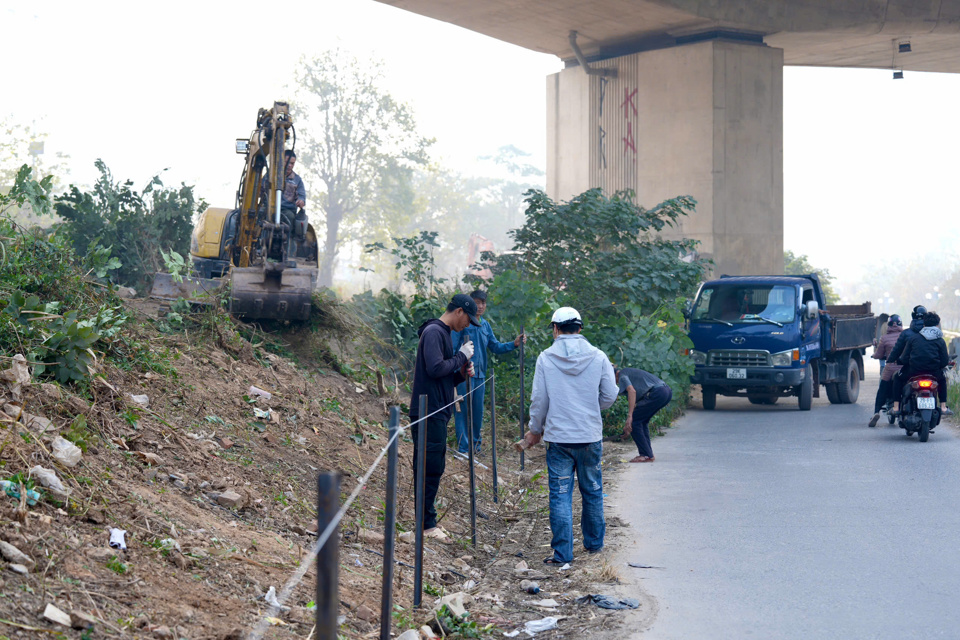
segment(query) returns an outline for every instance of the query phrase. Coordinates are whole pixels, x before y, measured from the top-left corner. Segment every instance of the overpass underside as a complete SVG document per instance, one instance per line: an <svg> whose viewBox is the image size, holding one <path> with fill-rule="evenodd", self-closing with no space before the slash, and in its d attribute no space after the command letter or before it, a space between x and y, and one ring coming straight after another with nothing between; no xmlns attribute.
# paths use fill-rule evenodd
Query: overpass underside
<svg viewBox="0 0 960 640"><path fill-rule="evenodd" d="M718 272L736 274L783 272L782 71L784 65L878 68L890 70L960 72L960 0L482 0L380 0L563 59L567 68L547 78L547 188L552 198L567 199L593 186L610 191L633 190L639 203L649 207L667 198L689 194L698 200L697 212L665 235L700 240L702 253L715 259Z"/></svg>

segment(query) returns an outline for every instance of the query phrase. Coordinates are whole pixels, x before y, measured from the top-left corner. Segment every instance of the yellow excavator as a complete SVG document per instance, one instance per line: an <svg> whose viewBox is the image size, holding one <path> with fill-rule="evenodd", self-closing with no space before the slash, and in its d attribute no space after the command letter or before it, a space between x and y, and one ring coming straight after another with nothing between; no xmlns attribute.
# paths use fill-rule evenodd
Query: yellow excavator
<svg viewBox="0 0 960 640"><path fill-rule="evenodd" d="M235 209L208 208L201 214L191 239L192 276L176 283L171 274L157 273L151 293L152 297L170 300L196 298L196 294L218 291L228 278L230 283L230 313L247 320L269 319L302 321L309 319L312 293L315 289L318 272L318 244L315 229L308 223L303 209L295 211L282 207L286 166L284 154L289 141L292 150L297 137L287 102L275 102L272 109L259 109L256 127L248 139L237 139L236 150L246 158Z"/></svg>

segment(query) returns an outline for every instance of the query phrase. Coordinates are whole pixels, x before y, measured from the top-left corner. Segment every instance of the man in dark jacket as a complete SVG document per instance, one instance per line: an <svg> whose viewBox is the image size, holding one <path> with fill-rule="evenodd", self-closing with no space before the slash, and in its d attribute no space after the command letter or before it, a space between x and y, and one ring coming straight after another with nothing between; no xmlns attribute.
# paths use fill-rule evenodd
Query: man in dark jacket
<svg viewBox="0 0 960 640"><path fill-rule="evenodd" d="M947 386L945 376L943 372L949 361L949 357L946 344L942 332L938 327L940 320L939 315L932 311L926 313L923 318L923 327L918 334L909 338L901 354L898 359L906 372L905 379L919 375L928 375L937 378L941 414L948 415L952 413L945 413L945 404L947 397Z"/></svg>
<svg viewBox="0 0 960 640"><path fill-rule="evenodd" d="M445 466L447 428L455 395L455 386L474 373L470 360L474 349L473 343L464 343L457 352L453 350L450 331L461 331L469 325L479 326L476 303L467 295L456 294L440 318L425 322L418 330L419 338L409 416L412 424L411 435L416 444L420 428L426 428L425 474L423 528L424 535L446 541L446 533L436 525L437 517L434 503ZM422 422L416 422L420 417L419 399L422 394L427 396L427 419ZM418 469L418 451L414 448L414 469Z"/></svg>
<svg viewBox="0 0 960 640"><path fill-rule="evenodd" d="M911 322L908 328L901 332L893 348L889 353L886 358L887 363L896 363L899 357L902 353L908 340L913 336L918 334L923 328L923 318L927 311L925 307L919 305L914 307L911 316ZM892 379L892 383L889 390L890 394L889 398L890 402L896 402L898 409L901 398L906 372L901 369Z"/></svg>
<svg viewBox="0 0 960 640"><path fill-rule="evenodd" d="M629 461L633 463L654 462L655 458L652 449L649 432L649 422L654 415L669 404L672 398L672 390L665 382L653 374L638 368L615 369L615 374L620 395L626 395L628 400L628 411L623 434L631 436L638 448L638 455Z"/></svg>

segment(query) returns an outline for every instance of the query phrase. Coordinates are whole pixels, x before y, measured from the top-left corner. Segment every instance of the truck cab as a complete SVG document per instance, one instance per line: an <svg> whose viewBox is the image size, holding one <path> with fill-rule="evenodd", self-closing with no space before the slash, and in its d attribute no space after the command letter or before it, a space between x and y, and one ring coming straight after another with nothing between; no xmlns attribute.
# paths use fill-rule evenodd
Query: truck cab
<svg viewBox="0 0 960 640"><path fill-rule="evenodd" d="M704 283L687 313L689 336L695 346L687 352L696 367L692 382L702 387L704 409L714 410L717 395L745 397L755 404L775 404L780 397L797 396L800 410L809 410L821 384L826 385L829 399L838 403L856 401L863 374L863 353L872 344L876 322L867 305L854 307L826 307L820 282L816 274L801 276L760 276L724 277Z"/></svg>

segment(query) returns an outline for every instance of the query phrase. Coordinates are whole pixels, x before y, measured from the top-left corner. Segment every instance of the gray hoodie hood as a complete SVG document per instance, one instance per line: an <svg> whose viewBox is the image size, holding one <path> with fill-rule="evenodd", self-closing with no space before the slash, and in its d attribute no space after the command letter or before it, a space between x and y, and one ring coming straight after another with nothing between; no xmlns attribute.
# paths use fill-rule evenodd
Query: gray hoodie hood
<svg viewBox="0 0 960 640"><path fill-rule="evenodd" d="M937 327L925 327L918 332L927 340L932 341L943 338L943 334L941 330Z"/></svg>
<svg viewBox="0 0 960 640"><path fill-rule="evenodd" d="M575 376L582 374L596 358L600 352L597 348L592 346L583 336L578 334L570 335L559 335L551 347L543 352L543 356L560 371L566 375Z"/></svg>

